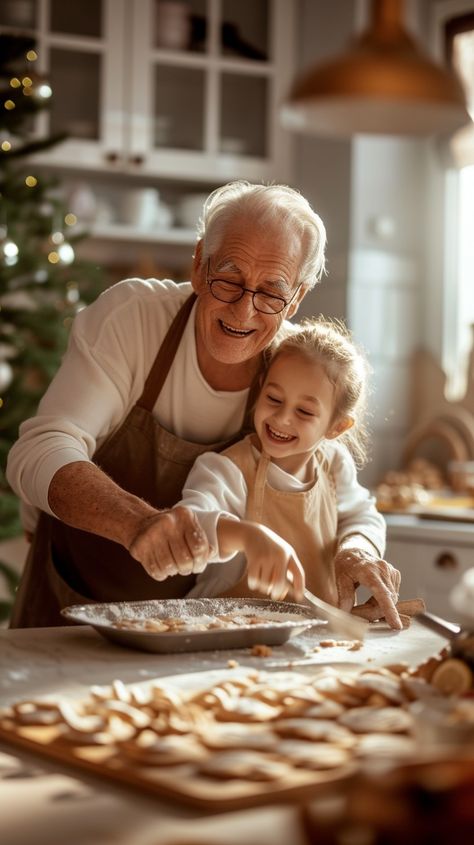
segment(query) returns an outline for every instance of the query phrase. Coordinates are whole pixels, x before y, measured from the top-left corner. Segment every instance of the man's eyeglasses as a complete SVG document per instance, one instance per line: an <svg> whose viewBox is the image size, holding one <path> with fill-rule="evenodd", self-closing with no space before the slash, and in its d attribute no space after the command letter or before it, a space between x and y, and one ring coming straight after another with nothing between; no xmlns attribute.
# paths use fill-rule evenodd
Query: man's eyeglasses
<svg viewBox="0 0 474 845"><path fill-rule="evenodd" d="M280 296L275 295L262 291L257 291L244 287L237 282L227 281L219 278L209 279L210 263L208 259L207 274L207 283L214 298L220 301L228 303L233 303L237 302L247 293L251 294L254 309L259 312L267 314L276 314L281 312L293 301L301 286L300 283L289 300L287 300Z"/></svg>

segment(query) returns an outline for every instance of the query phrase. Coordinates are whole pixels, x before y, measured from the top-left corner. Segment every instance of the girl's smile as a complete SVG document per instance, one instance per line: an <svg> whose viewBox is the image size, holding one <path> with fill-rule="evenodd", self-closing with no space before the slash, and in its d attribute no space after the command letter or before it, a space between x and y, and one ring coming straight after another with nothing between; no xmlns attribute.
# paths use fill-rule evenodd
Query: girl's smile
<svg viewBox="0 0 474 845"><path fill-rule="evenodd" d="M337 436L341 431L333 422L335 407L335 387L329 380L321 363L305 354L290 348L279 353L271 364L256 404L254 419L255 428L261 447L277 465L291 474L301 476L321 440Z"/></svg>

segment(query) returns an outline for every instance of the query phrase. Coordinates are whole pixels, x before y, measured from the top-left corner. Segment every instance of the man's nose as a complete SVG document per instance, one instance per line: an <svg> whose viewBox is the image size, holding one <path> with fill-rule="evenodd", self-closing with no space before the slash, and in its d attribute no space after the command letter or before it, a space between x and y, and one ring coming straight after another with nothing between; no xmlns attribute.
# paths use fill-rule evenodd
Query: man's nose
<svg viewBox="0 0 474 845"><path fill-rule="evenodd" d="M245 291L241 297L237 302L233 303L233 307L234 313L241 319L243 319L254 316L256 310L253 303L253 293L250 291Z"/></svg>

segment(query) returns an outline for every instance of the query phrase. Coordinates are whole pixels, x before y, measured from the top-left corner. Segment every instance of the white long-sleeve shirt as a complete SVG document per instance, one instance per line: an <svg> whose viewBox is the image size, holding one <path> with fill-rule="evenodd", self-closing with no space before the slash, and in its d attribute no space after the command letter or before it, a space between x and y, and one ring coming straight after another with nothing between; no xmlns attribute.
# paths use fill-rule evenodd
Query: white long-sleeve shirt
<svg viewBox="0 0 474 845"><path fill-rule="evenodd" d="M217 595L238 581L244 572L245 562L239 553L229 564L232 555L225 556L220 552L217 536L217 523L221 516L244 519L248 496L247 484L241 471L231 459L224 455L208 452L197 458L184 486L180 504L194 510L212 548L210 562L227 562L225 567L213 566L207 568L198 580L190 595ZM386 524L382 516L377 512L374 499L366 488L358 483L355 464L346 447L336 440L324 441L323 448L335 482L338 520L337 534L339 542L349 535L360 534L369 540L382 558L385 550ZM303 483L270 461L268 468L267 483L277 490L299 492L309 488L314 482Z"/></svg>
<svg viewBox="0 0 474 845"><path fill-rule="evenodd" d="M192 291L190 283L178 285L170 281L132 279L118 283L100 295L94 303L81 311L74 320L67 352L56 375L40 403L36 416L20 425L20 438L10 451L7 474L9 483L22 500L23 522L26 530L33 530L37 519L37 508L51 513L48 501L49 483L58 469L69 462L90 461L96 450L121 424L142 393L144 382L174 316ZM248 391L216 391L207 384L198 365L194 333L195 313L194 307L167 378L153 410L158 422L178 436L199 443L210 443L230 438L240 430L243 421Z"/></svg>

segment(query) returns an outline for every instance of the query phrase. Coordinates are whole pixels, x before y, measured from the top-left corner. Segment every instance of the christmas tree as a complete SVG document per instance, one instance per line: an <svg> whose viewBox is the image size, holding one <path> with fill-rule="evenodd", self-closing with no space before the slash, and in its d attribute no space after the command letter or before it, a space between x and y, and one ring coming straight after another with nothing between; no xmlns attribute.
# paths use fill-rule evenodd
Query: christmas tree
<svg viewBox="0 0 474 845"><path fill-rule="evenodd" d="M0 35L0 371L0 540L20 534L19 505L5 478L6 457L17 436L19 424L34 414L39 400L57 368L66 345L69 326L76 312L95 297L104 283L98 269L75 259L74 245L78 238L72 234L76 220L63 204L56 180L36 172L33 155L60 142L64 136L36 137L34 131L37 112L49 107L53 93L47 81L34 72L36 54L33 40L22 36ZM14 576L1 560L0 571L10 588L14 588ZM0 602L0 617L8 612Z"/></svg>

